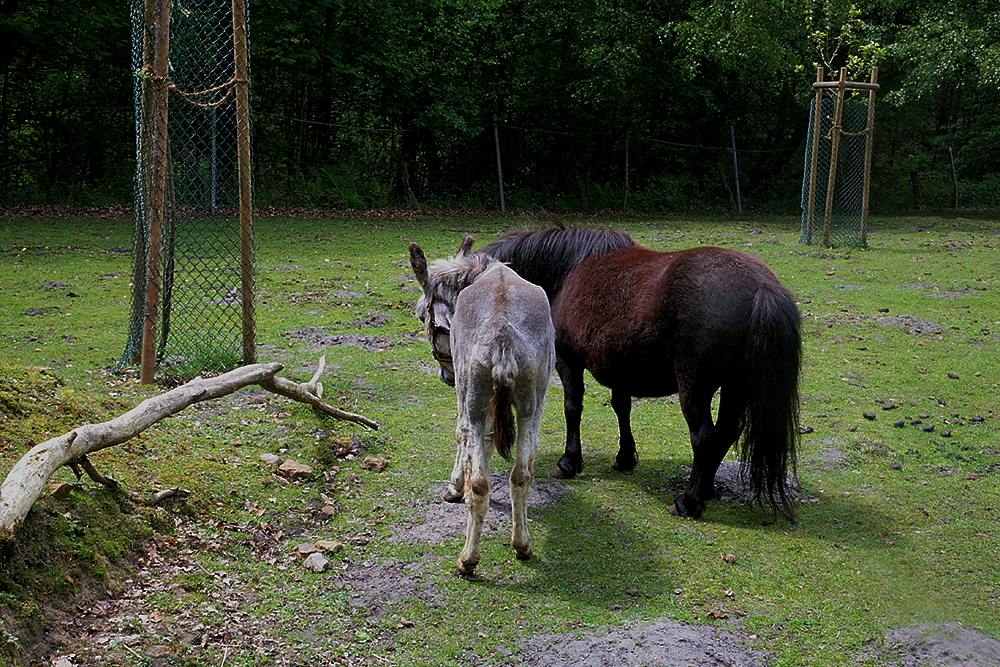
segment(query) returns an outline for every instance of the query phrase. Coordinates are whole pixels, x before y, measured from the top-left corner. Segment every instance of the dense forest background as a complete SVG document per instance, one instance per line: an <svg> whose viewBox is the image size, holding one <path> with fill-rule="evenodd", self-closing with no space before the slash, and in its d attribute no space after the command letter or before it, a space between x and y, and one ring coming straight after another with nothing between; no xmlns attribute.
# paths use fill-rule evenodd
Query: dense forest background
<svg viewBox="0 0 1000 667"><path fill-rule="evenodd" d="M806 131L817 66L850 68L851 78L867 82L871 65L879 66L872 210L1000 206L1000 2L996 0L483 0L255 0L250 6L252 91L257 202L261 206L498 208L496 138L501 147L508 207L557 211L615 209L680 212L726 212L734 207L732 137L737 141L742 199L748 210L789 213L799 207ZM0 13L0 204L131 204L135 154L129 3L123 0L1 0Z"/></svg>

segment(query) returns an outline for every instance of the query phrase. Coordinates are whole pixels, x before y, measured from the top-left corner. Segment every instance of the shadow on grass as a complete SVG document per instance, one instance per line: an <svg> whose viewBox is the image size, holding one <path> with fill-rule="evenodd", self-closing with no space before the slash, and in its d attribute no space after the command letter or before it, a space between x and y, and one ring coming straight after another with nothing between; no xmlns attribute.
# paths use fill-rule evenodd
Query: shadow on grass
<svg viewBox="0 0 1000 667"><path fill-rule="evenodd" d="M793 524L783 519L768 525L773 513L744 497L732 496L710 501L702 519L694 520L674 516L668 511L686 481L687 459L646 457L635 471L623 474L612 470L613 455L593 451L579 479L557 482L548 475L559 455L549 450L538 459L536 484L558 485L566 489L555 504L529 509L535 558L518 562L510 548L509 503L500 489L493 504L500 510L504 520L483 536L483 559L474 578L461 587L467 600L501 601L542 614L537 620L543 624L548 613L561 623L579 616L583 623L614 624L632 612L648 617L689 613L689 603L675 592L689 585L694 572L721 572L727 567L718 557L723 544L712 537L736 528L751 540L759 533L762 545L789 540L788 548L800 548L802 540L819 543L819 552L848 548L881 551L895 528L894 518L869 504L845 497L825 498L816 506L807 487L797 507L799 521ZM450 571L461 547L461 526L455 525L444 562ZM465 507L451 506L454 510L465 516Z"/></svg>
<svg viewBox="0 0 1000 667"><path fill-rule="evenodd" d="M811 486L808 479L799 479L799 488L793 491L794 522L777 513L768 505L753 501L740 474L740 464L730 459L725 460L715 481L719 497L708 501L703 516L695 521L669 514L675 498L682 493L690 470L690 461L677 458L644 458L634 472L620 473L611 469L612 457L596 457L590 467L601 479L622 481L633 487L641 496L660 508L657 514L667 520L683 524L723 526L744 529L757 527L794 531L814 539L834 541L839 545L884 543L893 546L899 539L893 539L900 531L900 521L888 507L884 510L877 503L856 496L824 495Z"/></svg>
<svg viewBox="0 0 1000 667"><path fill-rule="evenodd" d="M515 562L512 553L492 567L484 561L483 576L474 583L492 588L504 588L515 594L554 599L604 615L603 622L614 621L608 614L648 606L677 586L672 570L661 566L658 558L663 552L656 531L643 531L640 521L631 520L618 504L591 492L587 487L599 482L586 479L567 483L568 489L559 503L553 507L534 509L529 512L535 556L529 561ZM494 573L498 568L504 570L504 576L495 578ZM504 549L510 536L504 534Z"/></svg>

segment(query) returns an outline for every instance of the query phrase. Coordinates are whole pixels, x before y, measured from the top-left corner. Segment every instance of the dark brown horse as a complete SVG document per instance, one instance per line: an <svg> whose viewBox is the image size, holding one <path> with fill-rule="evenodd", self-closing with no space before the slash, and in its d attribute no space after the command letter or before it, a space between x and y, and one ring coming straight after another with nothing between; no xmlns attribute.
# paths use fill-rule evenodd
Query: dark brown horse
<svg viewBox="0 0 1000 667"><path fill-rule="evenodd" d="M764 263L752 256L730 249L703 247L664 253L639 245L623 232L585 229L550 229L514 234L490 244L483 251L509 264L524 278L543 287L551 301L556 332L557 369L564 388L564 404L567 426L566 449L553 475L571 478L582 471L580 424L584 392L584 369L589 370L597 381L611 389L611 403L620 424L620 446L614 469L631 471L638 462L630 422L631 398L678 394L694 454L689 480L673 509L682 516L700 517L707 501L715 496L715 476L724 457L743 435L739 450L752 496L794 518L785 478L794 467L798 434L798 382L801 360L800 315L792 295ZM718 390L720 395L717 419L713 419L710 403Z"/></svg>

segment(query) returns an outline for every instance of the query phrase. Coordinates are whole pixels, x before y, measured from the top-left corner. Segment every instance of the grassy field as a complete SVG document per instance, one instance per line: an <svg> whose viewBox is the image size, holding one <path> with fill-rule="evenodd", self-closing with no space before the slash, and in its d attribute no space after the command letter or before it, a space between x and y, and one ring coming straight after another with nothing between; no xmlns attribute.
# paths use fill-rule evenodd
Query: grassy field
<svg viewBox="0 0 1000 667"><path fill-rule="evenodd" d="M412 311L417 296L405 243L417 240L431 259L452 253L466 232L485 244L518 224L507 219L376 219L258 219L259 361L281 361L286 376L307 381L321 353L327 355L326 393L332 403L380 422L378 433L320 416L310 409L255 389L195 407L94 458L99 467L139 493L180 484L193 496L142 509L86 480L67 499L44 498L32 513L0 572L1 655L16 664L84 650L88 640L109 664L155 664L151 647L163 647L173 664L532 664L519 641L551 633L589 634L665 619L717 626L776 665L894 664L886 632L922 623L956 621L1000 639L1000 428L1000 381L996 352L1000 335L1000 257L996 221L925 217L875 219L867 250L800 246L797 221L607 218L576 223L618 227L657 250L716 244L752 253L769 264L800 301L804 340L798 522L766 523L767 512L737 500L713 501L698 522L669 514L692 454L675 398L637 401L632 416L641 462L633 474L611 471L618 436L606 389L589 382L583 424L585 474L560 486L558 501L530 510L536 559L521 564L507 545L504 526L485 536L480 579L468 581L451 574L462 541L457 531L428 542L399 537L433 515L452 464L455 393L440 382ZM133 374L109 374L125 347L129 302L131 222L84 220L0 220L0 475L33 444L79 425L108 419L163 388L138 385ZM552 386L536 474L544 485L562 450L561 389ZM283 483L258 458L275 452L313 465L313 480ZM295 547L319 540L334 541L329 572L306 572ZM133 620L127 623L92 611L107 597L132 600ZM64 622L73 609L88 609L90 637L75 636ZM388 467L364 465L369 456L388 460ZM57 479L77 483L66 469Z"/></svg>

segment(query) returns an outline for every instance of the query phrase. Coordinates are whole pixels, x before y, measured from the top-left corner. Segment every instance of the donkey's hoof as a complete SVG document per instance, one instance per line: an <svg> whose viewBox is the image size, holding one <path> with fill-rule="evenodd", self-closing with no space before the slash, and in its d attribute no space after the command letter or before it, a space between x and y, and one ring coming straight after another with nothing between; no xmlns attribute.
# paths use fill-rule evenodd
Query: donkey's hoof
<svg viewBox="0 0 1000 667"><path fill-rule="evenodd" d="M463 502L464 498L463 492L459 491L450 485L442 496L445 501L449 503L459 503Z"/></svg>
<svg viewBox="0 0 1000 667"><path fill-rule="evenodd" d="M456 571L458 575L467 578L471 578L475 577L475 569L479 562L464 563L460 560L457 565Z"/></svg>

